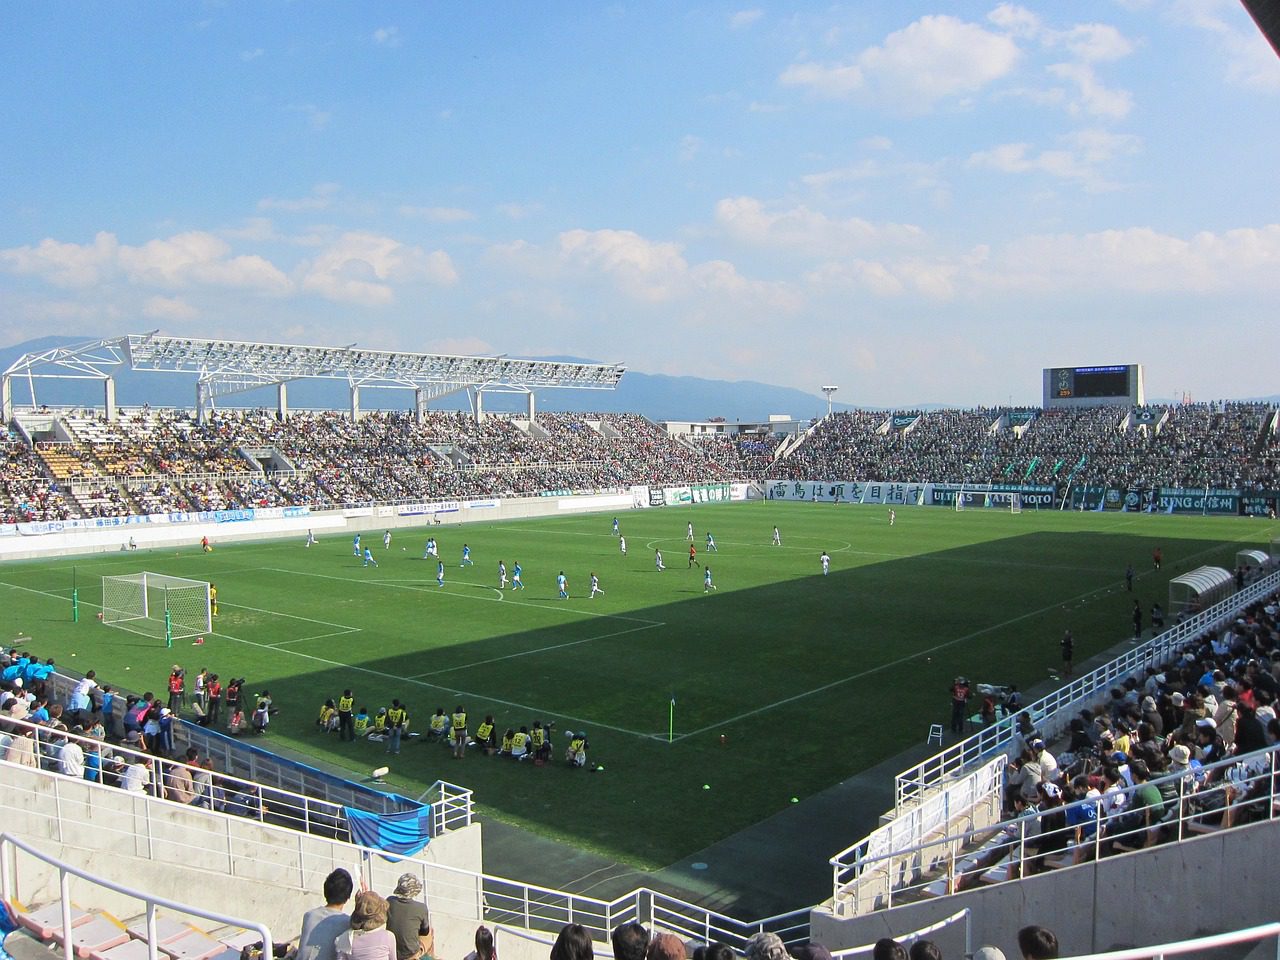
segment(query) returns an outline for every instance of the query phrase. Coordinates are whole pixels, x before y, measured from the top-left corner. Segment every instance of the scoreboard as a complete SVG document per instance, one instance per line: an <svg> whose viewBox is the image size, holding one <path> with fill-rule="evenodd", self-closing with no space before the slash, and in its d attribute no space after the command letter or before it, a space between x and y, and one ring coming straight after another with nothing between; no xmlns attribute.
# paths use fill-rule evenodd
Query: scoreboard
<svg viewBox="0 0 1280 960"><path fill-rule="evenodd" d="M1043 404L1044 408L1106 405L1129 406L1141 406L1145 403L1142 366L1137 364L1099 366L1047 368L1043 371Z"/></svg>

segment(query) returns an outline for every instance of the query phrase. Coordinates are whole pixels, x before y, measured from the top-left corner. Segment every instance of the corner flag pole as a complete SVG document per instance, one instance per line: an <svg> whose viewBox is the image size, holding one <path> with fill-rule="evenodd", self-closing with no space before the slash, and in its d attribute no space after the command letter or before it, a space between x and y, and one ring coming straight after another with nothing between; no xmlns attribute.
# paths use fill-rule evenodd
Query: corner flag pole
<svg viewBox="0 0 1280 960"><path fill-rule="evenodd" d="M72 617L73 623L78 623L79 618L78 601L78 589L76 581L76 569L73 565L72 572L72 593L71 597L72 603Z"/></svg>
<svg viewBox="0 0 1280 960"><path fill-rule="evenodd" d="M673 743L674 735L674 712L676 701L675 697L673 693L670 699L669 706L669 744Z"/></svg>

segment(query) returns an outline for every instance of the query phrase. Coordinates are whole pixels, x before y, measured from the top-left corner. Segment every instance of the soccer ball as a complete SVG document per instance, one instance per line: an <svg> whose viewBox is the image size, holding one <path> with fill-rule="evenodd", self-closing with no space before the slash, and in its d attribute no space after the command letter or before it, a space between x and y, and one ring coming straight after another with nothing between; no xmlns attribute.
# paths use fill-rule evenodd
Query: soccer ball
<svg viewBox="0 0 1280 960"><path fill-rule="evenodd" d="M574 732L570 730L566 730L565 733L566 738L572 738Z"/></svg>
<svg viewBox="0 0 1280 960"><path fill-rule="evenodd" d="M97 615L97 620L99 621L103 621L104 619L104 615L102 612L98 612Z"/></svg>

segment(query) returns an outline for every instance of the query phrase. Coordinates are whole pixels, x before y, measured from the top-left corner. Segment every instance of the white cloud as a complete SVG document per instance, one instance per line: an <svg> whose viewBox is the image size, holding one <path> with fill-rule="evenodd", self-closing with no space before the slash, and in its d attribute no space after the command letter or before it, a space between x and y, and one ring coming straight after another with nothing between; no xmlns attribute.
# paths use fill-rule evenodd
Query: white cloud
<svg viewBox="0 0 1280 960"><path fill-rule="evenodd" d="M398 47L402 40L397 26L390 26L386 27L381 27L375 30L372 35L372 39L376 44L389 47Z"/></svg>
<svg viewBox="0 0 1280 960"><path fill-rule="evenodd" d="M1040 34L1043 28L1042 22L1039 16L1026 8L1012 3L1001 3L988 14L988 20L995 25L1018 37L1032 38Z"/></svg>
<svg viewBox="0 0 1280 960"><path fill-rule="evenodd" d="M1129 114L1133 104L1132 95L1126 90L1108 88L1098 80L1091 63L1062 63L1050 65L1047 69L1053 76L1075 83L1078 95L1066 98L1069 111L1076 114L1081 113L1113 119L1121 119Z"/></svg>
<svg viewBox="0 0 1280 960"><path fill-rule="evenodd" d="M887 36L882 45L866 48L850 62L830 65L811 62L793 64L784 71L779 80L785 85L804 87L819 95L839 98L859 94L906 109L926 110L939 100L976 92L1013 71L1021 53L1011 37L947 15L928 15Z"/></svg>
<svg viewBox="0 0 1280 960"><path fill-rule="evenodd" d="M710 297L714 300L727 297L737 302L764 306L789 312L799 308L799 296L784 284L745 278L730 261L716 259L689 265L677 243L651 241L632 231L607 229L592 231L578 229L560 233L559 246L561 260L566 265L609 277L624 293L637 300L654 303Z"/></svg>
<svg viewBox="0 0 1280 960"><path fill-rule="evenodd" d="M758 199L747 196L724 198L716 205L715 220L732 239L756 246L830 255L834 253L861 250L873 245L886 244L916 244L924 238L924 232L918 227L909 224L887 223L876 224L861 218L835 219L802 205L784 209L769 209Z"/></svg>
<svg viewBox="0 0 1280 960"><path fill-rule="evenodd" d="M306 119L308 124L313 131L322 131L327 128L332 119L332 112L311 103L303 103L301 104L290 104L285 109L291 112L302 114Z"/></svg>
<svg viewBox="0 0 1280 960"><path fill-rule="evenodd" d="M1262 34L1250 20L1236 0L1177 0L1173 6L1174 16L1179 21L1203 31L1213 36L1224 63L1225 78L1233 84L1257 91L1275 93L1280 92L1280 61ZM1242 26L1235 26L1229 19L1235 19Z"/></svg>
<svg viewBox="0 0 1280 960"><path fill-rule="evenodd" d="M1074 26L1053 35L1053 42L1062 44L1079 59L1090 62L1112 61L1124 58L1133 52L1133 44L1114 27L1106 24L1088 23Z"/></svg>
<svg viewBox="0 0 1280 960"><path fill-rule="evenodd" d="M881 171L875 160L867 159L855 164L804 175L800 178L802 183L813 189L821 191L837 184L867 180L880 175Z"/></svg>
<svg viewBox="0 0 1280 960"><path fill-rule="evenodd" d="M730 18L730 25L732 29L739 30L747 28L753 25L761 19L764 15L764 11L760 9L745 9L733 13Z"/></svg>
<svg viewBox="0 0 1280 960"><path fill-rule="evenodd" d="M81 245L47 239L34 247L21 247L0 251L0 262L14 273L38 276L57 286L88 288L119 276L136 285L172 289L181 289L197 285L248 290L268 294L281 294L290 291L291 283L282 271L269 261L257 255L230 256L230 247L224 239L208 232L193 231L162 239L152 240L140 246L121 245L113 234L100 232L91 244Z"/></svg>
<svg viewBox="0 0 1280 960"><path fill-rule="evenodd" d="M1136 136L1095 129L1075 131L1059 139L1060 148L1037 151L1028 143L1008 143L974 153L968 159L969 166L996 170L1007 173L1038 173L1078 182L1090 189L1099 190L1115 186L1103 170L1118 158L1136 153L1141 149L1141 140Z"/></svg>
<svg viewBox="0 0 1280 960"><path fill-rule="evenodd" d="M172 298L153 296L146 301L142 309L144 316L153 319L179 322L193 320L199 316L199 311L180 298Z"/></svg>
<svg viewBox="0 0 1280 960"><path fill-rule="evenodd" d="M287 212L311 212L328 209L332 204L341 187L335 183L321 183L314 186L310 196L299 198L263 198L258 201L257 208L264 210L279 210Z"/></svg>
<svg viewBox="0 0 1280 960"><path fill-rule="evenodd" d="M886 151L892 149L894 143L889 137L881 135L868 137L860 141L860 145L867 149L881 151Z"/></svg>
<svg viewBox="0 0 1280 960"><path fill-rule="evenodd" d="M761 101L751 101L748 107L749 112L766 114L769 113L776 113L785 111L786 107L782 105Z"/></svg>
<svg viewBox="0 0 1280 960"><path fill-rule="evenodd" d="M387 305L395 300L394 283L428 283L441 286L451 285L457 281L458 275L448 254L440 250L429 252L400 243L392 238L367 232L351 232L343 235L308 264L303 265L301 287L331 300L371 306Z"/></svg>
<svg viewBox="0 0 1280 960"><path fill-rule="evenodd" d="M467 209L451 207L430 207L403 205L398 208L400 215L409 218L426 220L430 222L445 223L453 223L474 220L476 215Z"/></svg>
<svg viewBox="0 0 1280 960"><path fill-rule="evenodd" d="M510 202L497 205L495 209L500 213L512 220L522 220L543 210L542 204L537 202L525 203Z"/></svg>
<svg viewBox="0 0 1280 960"><path fill-rule="evenodd" d="M680 140L679 153L679 157L681 161L686 163L695 159L705 146L703 139L693 134L687 134Z"/></svg>
<svg viewBox="0 0 1280 960"><path fill-rule="evenodd" d="M240 53L240 59L244 62L250 62L263 56L266 51L262 48L255 48L245 50Z"/></svg>

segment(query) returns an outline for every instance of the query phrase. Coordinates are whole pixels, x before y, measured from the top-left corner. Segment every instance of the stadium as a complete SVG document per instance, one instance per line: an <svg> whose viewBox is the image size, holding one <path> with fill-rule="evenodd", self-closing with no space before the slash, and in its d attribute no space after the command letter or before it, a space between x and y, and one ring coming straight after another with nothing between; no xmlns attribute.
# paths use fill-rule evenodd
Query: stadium
<svg viewBox="0 0 1280 960"><path fill-rule="evenodd" d="M1146 405L1140 367L1046 370L1043 408L834 412L799 426L657 424L637 415L557 413L533 406L537 387L610 388L623 369L150 336L136 334L23 357L4 374L9 421L3 534L6 604L19 631L5 673L41 693L47 723L10 719L9 737L33 737L32 762L8 794L18 844L42 837L77 869L101 869L76 851L119 847L95 816L104 789L132 806L151 838L142 862L199 865L228 819L249 820L215 845L235 876L272 886L258 919L278 930L289 886L305 897L334 866L355 862L372 878L391 870L372 851L410 854L446 944L484 921L533 948L565 922L580 922L599 940L629 918L695 940L744 944L757 931L849 949L882 933L949 944L987 937L981 916L1016 926L1005 890L1060 931L1072 929L1063 892L1179 862L1211 843L1220 862L1249 863L1276 817L1273 679L1277 546L1276 407L1257 403ZM123 368L194 374L191 409L20 405L12 382L92 369L105 402ZM342 411L289 410L287 385L306 375L354 379L413 393L410 412ZM1233 739L1197 739L1198 720L1247 714L1264 735L1242 760ZM488 413L483 397L494 385L528 391L521 414ZM1236 922L1189 914L1181 938L1259 919L1244 898ZM62 752L98 757L76 792L65 785ZM164 731L137 721L150 689L167 690ZM263 387L274 391L275 410L208 402ZM1102 945L1127 918L1097 909L1087 925ZM291 833L304 843L284 867L267 851ZM430 410L450 390L468 395L468 413ZM50 910L23 925L56 937ZM1185 750L1195 758L1194 774L1170 768ZM1041 771L1026 797L1018 789L1027 768ZM406 735L386 727L403 704ZM139 756L144 785L126 781Z"/></svg>

